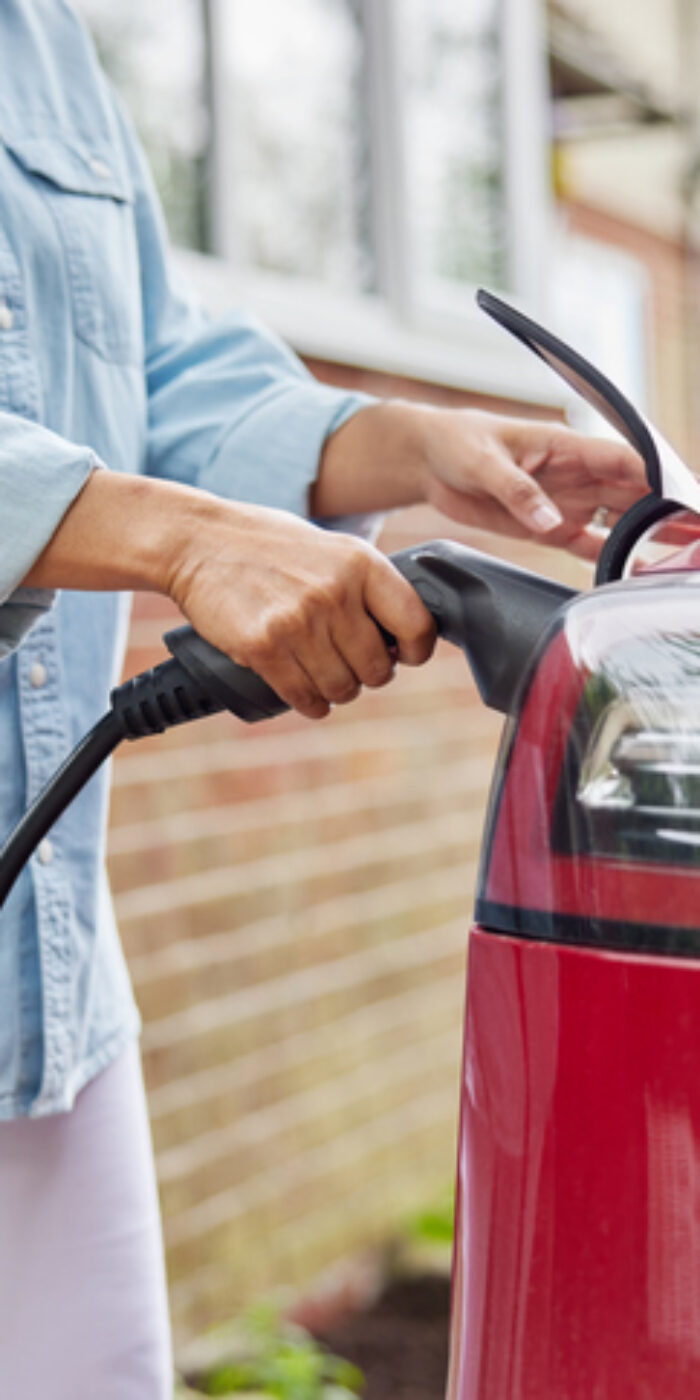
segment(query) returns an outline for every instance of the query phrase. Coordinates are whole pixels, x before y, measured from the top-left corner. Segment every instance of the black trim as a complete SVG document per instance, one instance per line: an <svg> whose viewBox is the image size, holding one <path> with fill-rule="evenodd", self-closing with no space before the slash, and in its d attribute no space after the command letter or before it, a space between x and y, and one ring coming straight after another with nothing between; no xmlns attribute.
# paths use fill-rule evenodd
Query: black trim
<svg viewBox="0 0 700 1400"><path fill-rule="evenodd" d="M475 920L487 932L499 935L573 946L641 953L647 952L676 957L700 958L700 928L634 923L528 909L497 903L479 896L475 908Z"/></svg>
<svg viewBox="0 0 700 1400"><path fill-rule="evenodd" d="M651 495L647 495L634 503L620 518L607 537L598 560L595 577L596 586L616 581L622 578L627 561L634 547L649 529L660 520L683 509L677 502Z"/></svg>
<svg viewBox="0 0 700 1400"><path fill-rule="evenodd" d="M643 459L650 489L658 498L662 493L660 462L655 444L646 425L635 408L609 379L569 346L530 318L484 289L480 289L475 293L478 306L538 356L623 435Z"/></svg>

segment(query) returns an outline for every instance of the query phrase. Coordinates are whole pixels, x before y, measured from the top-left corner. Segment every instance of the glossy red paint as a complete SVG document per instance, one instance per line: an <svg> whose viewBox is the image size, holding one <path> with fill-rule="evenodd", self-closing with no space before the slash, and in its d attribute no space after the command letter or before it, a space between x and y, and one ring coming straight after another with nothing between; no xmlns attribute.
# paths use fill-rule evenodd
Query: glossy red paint
<svg viewBox="0 0 700 1400"><path fill-rule="evenodd" d="M475 928L471 934L461 1118L449 1400L687 1400L700 1393L700 963L566 947L514 939Z"/></svg>
<svg viewBox="0 0 700 1400"><path fill-rule="evenodd" d="M581 640L565 628L553 638L536 672L526 696L505 774L494 826L483 889L486 899L492 903L586 918L696 928L700 919L700 869L663 864L557 853L552 847L554 808L567 743L581 695L590 673L575 651ZM611 595L609 617L591 616L590 635L609 626L611 651L616 643L617 615L624 620L627 594ZM580 630L588 641L585 624Z"/></svg>

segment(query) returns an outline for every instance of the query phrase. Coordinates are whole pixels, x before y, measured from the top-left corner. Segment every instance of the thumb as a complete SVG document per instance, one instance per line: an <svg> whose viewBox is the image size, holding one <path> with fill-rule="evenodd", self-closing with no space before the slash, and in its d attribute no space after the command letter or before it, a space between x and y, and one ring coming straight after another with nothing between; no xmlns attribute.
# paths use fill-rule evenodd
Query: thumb
<svg viewBox="0 0 700 1400"><path fill-rule="evenodd" d="M398 659L404 664L417 666L423 664L433 652L436 638L436 626L430 613L415 590L389 559L377 552L367 573L364 592L364 602L369 614L397 640Z"/></svg>

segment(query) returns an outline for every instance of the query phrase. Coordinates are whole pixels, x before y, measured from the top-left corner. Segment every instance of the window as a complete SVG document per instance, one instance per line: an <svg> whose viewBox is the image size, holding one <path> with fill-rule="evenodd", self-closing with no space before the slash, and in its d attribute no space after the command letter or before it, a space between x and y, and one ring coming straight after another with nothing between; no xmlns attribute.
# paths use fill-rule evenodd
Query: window
<svg viewBox="0 0 700 1400"><path fill-rule="evenodd" d="M246 265L263 270L317 279L341 290L372 291L376 284L368 183L369 135L366 129L366 55L361 6L350 0L222 0L214 8L218 68L216 97L218 150L217 251Z"/></svg>
<svg viewBox="0 0 700 1400"><path fill-rule="evenodd" d="M474 0L467 5L447 0L402 0L401 78L407 170L407 216L417 281L429 297L445 296L451 284L485 282L502 286L507 282L507 261L503 116L501 98L502 57L500 45L498 0Z"/></svg>
<svg viewBox="0 0 700 1400"><path fill-rule="evenodd" d="M153 167L175 244L217 255L223 264L189 262L212 306L242 294L303 352L501 392L551 397L537 388L538 374L474 312L473 287L478 282L516 292L536 311L545 264L542 252L548 197L547 86L541 0L312 0L122 0L74 0L93 31L102 60L133 113Z"/></svg>
<svg viewBox="0 0 700 1400"><path fill-rule="evenodd" d="M395 184L404 166L401 219L395 238L412 250L416 282L434 293L453 282L506 281L498 0L480 0L465 7L459 0L400 0L400 24L388 25L355 0L217 0L214 10L218 52L219 246L224 255L264 270L317 278L343 290L385 291L378 224L385 193L378 186ZM393 124L391 150L382 151L382 116ZM387 112L385 86L398 98L394 112Z"/></svg>

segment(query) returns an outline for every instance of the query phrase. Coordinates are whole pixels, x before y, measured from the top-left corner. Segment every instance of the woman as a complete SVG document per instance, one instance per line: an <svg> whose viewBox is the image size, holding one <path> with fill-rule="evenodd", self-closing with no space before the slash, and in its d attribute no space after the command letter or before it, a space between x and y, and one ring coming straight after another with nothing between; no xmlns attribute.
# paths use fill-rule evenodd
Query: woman
<svg viewBox="0 0 700 1400"><path fill-rule="evenodd" d="M205 637L260 673L293 706L311 719L390 679L393 667L375 623L396 635L400 662L422 664L433 648L434 625L413 590L359 534L371 530L371 513L420 500L430 500L450 518L513 534L540 536L591 558L597 546L587 526L601 499L617 514L645 489L640 463L624 446L585 441L564 428L395 402L381 403L316 384L288 349L243 313L211 325L172 285L158 200L138 145L98 66L89 40L63 0L3 0L0 23L0 589L0 832L8 831L66 753L101 713L122 665L128 589L168 593ZM103 771L84 790L25 869L0 916L0 1394L34 1400L154 1400L171 1395L172 1369L159 1214L138 1047L139 1020L114 923L103 866L107 778ZM305 515L335 528L319 531Z"/></svg>

